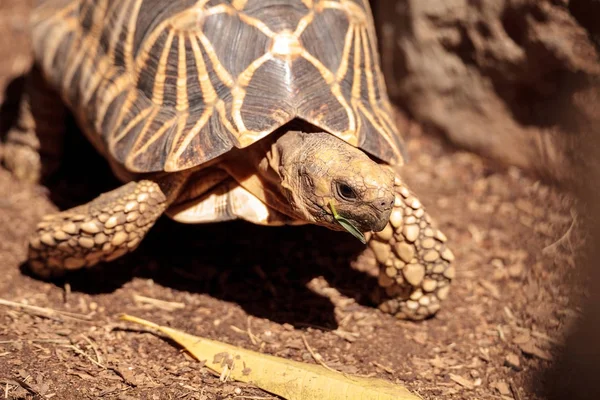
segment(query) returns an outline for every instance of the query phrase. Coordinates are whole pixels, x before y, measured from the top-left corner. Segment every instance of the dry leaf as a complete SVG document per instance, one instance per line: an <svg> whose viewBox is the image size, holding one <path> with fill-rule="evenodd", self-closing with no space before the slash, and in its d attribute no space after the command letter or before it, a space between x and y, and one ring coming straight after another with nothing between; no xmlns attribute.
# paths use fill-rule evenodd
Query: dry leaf
<svg viewBox="0 0 600 400"><path fill-rule="evenodd" d="M411 393L405 388L382 379L358 377L329 370L320 365L297 362L244 349L224 343L191 335L174 329L156 324L133 316L123 315L121 319L156 329L165 334L178 343L200 361L205 361L205 366L223 377L253 384L266 391L280 396L288 400L328 399L347 400L420 400L421 398Z"/></svg>

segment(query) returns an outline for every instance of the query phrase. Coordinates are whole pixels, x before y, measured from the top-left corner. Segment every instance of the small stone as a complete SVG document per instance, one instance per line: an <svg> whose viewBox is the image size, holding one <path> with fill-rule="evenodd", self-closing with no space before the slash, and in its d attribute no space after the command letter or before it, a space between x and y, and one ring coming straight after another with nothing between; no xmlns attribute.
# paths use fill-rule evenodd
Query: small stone
<svg viewBox="0 0 600 400"><path fill-rule="evenodd" d="M85 265L86 262L85 259L73 257L70 257L64 260L64 267L68 269L74 269L79 268Z"/></svg>
<svg viewBox="0 0 600 400"><path fill-rule="evenodd" d="M426 252L423 257L423 260L427 262L431 262L436 261L439 257L439 253L435 250L430 250Z"/></svg>
<svg viewBox="0 0 600 400"><path fill-rule="evenodd" d="M125 232L129 233L134 231L136 228L135 224L131 223L129 223L125 225Z"/></svg>
<svg viewBox="0 0 600 400"><path fill-rule="evenodd" d="M508 269L508 273L511 278L516 278L521 277L523 273L524 267L522 263L518 262L518 263L511 265Z"/></svg>
<svg viewBox="0 0 600 400"><path fill-rule="evenodd" d="M430 238L425 238L421 243L421 247L425 249L430 249L434 248L435 244L436 243L434 239Z"/></svg>
<svg viewBox="0 0 600 400"><path fill-rule="evenodd" d="M425 275L425 268L420 264L409 264L404 267L402 271L405 278L407 282L414 286L419 286L421 283Z"/></svg>
<svg viewBox="0 0 600 400"><path fill-rule="evenodd" d="M396 276L397 272L397 270L393 267L387 267L385 270L385 274L391 278L394 278Z"/></svg>
<svg viewBox="0 0 600 400"><path fill-rule="evenodd" d="M437 283L435 280L431 279L425 279L422 284L422 287L424 291L428 292L432 292L436 289L437 285Z"/></svg>
<svg viewBox="0 0 600 400"><path fill-rule="evenodd" d="M402 226L403 222L403 214L402 209L398 208L397 208L392 211L390 218L390 221L391 225L395 228L399 228Z"/></svg>
<svg viewBox="0 0 600 400"><path fill-rule="evenodd" d="M397 186L402 186L402 180L397 176L395 176L394 179L394 185Z"/></svg>
<svg viewBox="0 0 600 400"><path fill-rule="evenodd" d="M85 220L87 217L87 216L82 214L78 214L78 215L73 216L69 218L72 221L76 222Z"/></svg>
<svg viewBox="0 0 600 400"><path fill-rule="evenodd" d="M398 286L403 286L405 283L404 279L401 274L397 274L399 275L396 275L395 280Z"/></svg>
<svg viewBox="0 0 600 400"><path fill-rule="evenodd" d="M110 217L110 215L105 213L98 215L98 220L103 223L105 223Z"/></svg>
<svg viewBox="0 0 600 400"><path fill-rule="evenodd" d="M415 242L419 235L420 231L419 227L416 225L406 225L403 230L403 234L406 240L410 242Z"/></svg>
<svg viewBox="0 0 600 400"><path fill-rule="evenodd" d="M376 241L371 241L373 242L370 242L371 247L375 254L376 259L379 263L383 264L390 258L391 254L391 249L389 245L387 244Z"/></svg>
<svg viewBox="0 0 600 400"><path fill-rule="evenodd" d="M124 206L121 204L119 204L113 208L113 212L116 213L120 212L124 210Z"/></svg>
<svg viewBox="0 0 600 400"><path fill-rule="evenodd" d="M520 365L520 360L518 356L516 354L512 353L508 353L505 358L504 361L504 365L513 369L517 371L519 371L522 369Z"/></svg>
<svg viewBox="0 0 600 400"><path fill-rule="evenodd" d="M132 211L137 209L139 204L135 201L130 201L125 205L124 210L127 214L128 213Z"/></svg>
<svg viewBox="0 0 600 400"><path fill-rule="evenodd" d="M441 257L445 260L449 262L455 261L453 260L455 259L454 255L450 249L446 248L441 253Z"/></svg>
<svg viewBox="0 0 600 400"><path fill-rule="evenodd" d="M415 217L420 218L422 218L424 216L425 212L423 208L420 208L414 212ZM423 221L427 223L429 222L427 221Z"/></svg>
<svg viewBox="0 0 600 400"><path fill-rule="evenodd" d="M72 222L70 222L65 224L59 229L71 235L74 235L78 233L80 231L79 230L76 224Z"/></svg>
<svg viewBox="0 0 600 400"><path fill-rule="evenodd" d="M80 227L82 231L83 231L90 234L95 234L100 232L101 230L99 226L94 222L93 221L89 221L89 222L82 223Z"/></svg>
<svg viewBox="0 0 600 400"><path fill-rule="evenodd" d="M449 293L449 286L446 286L439 289L438 288L437 295L438 299L443 300L445 300L447 297Z"/></svg>
<svg viewBox="0 0 600 400"><path fill-rule="evenodd" d="M498 392L500 395L505 396L510 396L512 393L508 384L504 381L498 381L500 382L495 382L491 384Z"/></svg>
<svg viewBox="0 0 600 400"><path fill-rule="evenodd" d="M424 236L429 237L434 237L435 232L434 231L433 229L429 228L428 228L424 230Z"/></svg>
<svg viewBox="0 0 600 400"><path fill-rule="evenodd" d="M402 196L404 198L406 198L410 196L410 194L409 190L405 187L401 187L398 191Z"/></svg>
<svg viewBox="0 0 600 400"><path fill-rule="evenodd" d="M401 207L403 204L403 202L401 198L397 196L395 198L394 207Z"/></svg>
<svg viewBox="0 0 600 400"><path fill-rule="evenodd" d="M526 343L520 344L519 343L519 347L522 352L528 355L537 357L544 360L551 361L553 356L547 351L539 348L534 341L530 341Z"/></svg>
<svg viewBox="0 0 600 400"><path fill-rule="evenodd" d="M144 213L145 213L148 207L147 204L143 203L139 205L139 212L143 214Z"/></svg>
<svg viewBox="0 0 600 400"><path fill-rule="evenodd" d="M117 232L113 238L112 237L111 243L112 245L117 247L121 245L126 241L128 236L126 232L120 231L122 232Z"/></svg>
<svg viewBox="0 0 600 400"><path fill-rule="evenodd" d="M135 248L139 243L140 242L140 238L136 238L131 241L128 242L127 245L128 248L131 249Z"/></svg>
<svg viewBox="0 0 600 400"><path fill-rule="evenodd" d="M447 268L443 273L444 277L448 278L449 279L454 279L456 275L456 271L454 267L450 266L452 267Z"/></svg>
<svg viewBox="0 0 600 400"><path fill-rule="evenodd" d="M139 236L137 233L138 232L131 232L130 234L129 232L128 239L126 240L131 241L135 239L140 237Z"/></svg>
<svg viewBox="0 0 600 400"><path fill-rule="evenodd" d="M415 250L413 245L403 242L399 243L395 243L394 247L395 252L401 260L408 264L413 258L415 254Z"/></svg>
<svg viewBox="0 0 600 400"><path fill-rule="evenodd" d="M140 203L146 202L148 199L148 194L146 193L142 193L137 196L137 201Z"/></svg>
<svg viewBox="0 0 600 400"><path fill-rule="evenodd" d="M393 236L393 230L392 226L388 223L385 228L381 231L380 232L376 232L375 235L382 241L386 242L390 240Z"/></svg>
<svg viewBox="0 0 600 400"><path fill-rule="evenodd" d="M43 243L48 246L55 246L56 244L56 242L50 233L46 233L42 235L41 234L40 241Z"/></svg>
<svg viewBox="0 0 600 400"><path fill-rule="evenodd" d="M112 249L112 244L110 242L106 242L102 247L102 251L105 253L111 251Z"/></svg>
<svg viewBox="0 0 600 400"><path fill-rule="evenodd" d="M423 306L428 306L430 303L430 297L428 296L424 296L419 299L419 304Z"/></svg>
<svg viewBox="0 0 600 400"><path fill-rule="evenodd" d="M94 241L92 238L88 237L80 237L78 240L78 242L80 246L85 248L90 249L94 247Z"/></svg>

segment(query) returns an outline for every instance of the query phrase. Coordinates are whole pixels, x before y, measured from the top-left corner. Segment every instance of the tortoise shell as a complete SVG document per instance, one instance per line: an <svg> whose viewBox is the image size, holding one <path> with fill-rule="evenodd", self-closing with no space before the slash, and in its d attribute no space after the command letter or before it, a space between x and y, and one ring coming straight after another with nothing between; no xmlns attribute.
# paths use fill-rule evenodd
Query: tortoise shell
<svg viewBox="0 0 600 400"><path fill-rule="evenodd" d="M32 23L34 50L41 70L72 110L96 144L100 144L108 155L133 172L179 171L206 163L234 148L246 148L294 119L304 120L391 164L403 164L401 139L394 122L380 67L372 16L367 0L176 0L47 0L35 9Z"/></svg>

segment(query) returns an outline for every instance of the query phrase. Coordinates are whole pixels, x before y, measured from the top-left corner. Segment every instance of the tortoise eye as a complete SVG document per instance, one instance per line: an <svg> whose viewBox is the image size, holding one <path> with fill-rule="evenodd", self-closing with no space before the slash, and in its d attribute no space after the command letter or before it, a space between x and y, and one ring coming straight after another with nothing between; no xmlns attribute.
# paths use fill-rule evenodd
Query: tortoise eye
<svg viewBox="0 0 600 400"><path fill-rule="evenodd" d="M338 195L343 199L349 201L353 201L357 199L357 195L355 191L348 185L344 183L340 182L336 184L336 186Z"/></svg>

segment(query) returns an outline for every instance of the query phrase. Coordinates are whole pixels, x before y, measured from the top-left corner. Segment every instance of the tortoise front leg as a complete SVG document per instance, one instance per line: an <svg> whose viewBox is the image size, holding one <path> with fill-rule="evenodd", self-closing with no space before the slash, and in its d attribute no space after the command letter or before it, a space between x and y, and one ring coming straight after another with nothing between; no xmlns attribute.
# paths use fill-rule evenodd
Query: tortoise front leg
<svg viewBox="0 0 600 400"><path fill-rule="evenodd" d="M46 277L60 275L66 271L92 266L101 261L111 261L134 250L166 208L169 202L161 187L155 182L147 180L131 182L112 191L101 195L89 203L55 214L46 216L38 225L36 231L30 239L29 248L29 264L33 273Z"/></svg>
<svg viewBox="0 0 600 400"><path fill-rule="evenodd" d="M440 304L448 295L450 284L455 275L455 268L449 264L455 259L452 253L447 247L445 235L433 226L431 218L425 211L421 203L400 179L396 177L395 186L396 197L395 205L388 224L383 231L373 234L367 243L374 253L379 267L379 283L381 288L377 295L380 310L404 319L420 320L435 314L440 308Z"/></svg>
<svg viewBox="0 0 600 400"><path fill-rule="evenodd" d="M26 76L24 91L20 100L18 116L16 123L7 133L3 150L2 161L4 165L17 179L36 184L42 179L52 173L58 168L63 151L66 112L66 108L59 96L48 84L41 75L35 66Z"/></svg>

